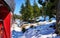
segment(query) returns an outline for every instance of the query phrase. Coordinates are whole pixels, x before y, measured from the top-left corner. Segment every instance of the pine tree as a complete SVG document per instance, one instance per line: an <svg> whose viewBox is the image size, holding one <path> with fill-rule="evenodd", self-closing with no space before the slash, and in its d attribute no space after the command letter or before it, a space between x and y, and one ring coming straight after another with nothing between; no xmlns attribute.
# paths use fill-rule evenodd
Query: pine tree
<svg viewBox="0 0 60 38"><path fill-rule="evenodd" d="M23 3L21 6L21 9L20 14L22 15L21 17L25 22L26 18L26 9Z"/></svg>
<svg viewBox="0 0 60 38"><path fill-rule="evenodd" d="M37 17L40 16L40 10L35 0L34 0L33 9L33 15L35 19Z"/></svg>
<svg viewBox="0 0 60 38"><path fill-rule="evenodd" d="M26 7L26 14L27 16L26 17L28 21L29 19L32 20L33 18L33 7L31 5L29 0L26 0L26 5L25 3Z"/></svg>
<svg viewBox="0 0 60 38"><path fill-rule="evenodd" d="M55 32L60 35L60 0L45 0L50 2L47 2L47 16L48 14L51 18L53 15L56 15L56 21L57 19L56 23L56 27L55 25L56 28ZM39 3L42 3L42 0L39 0ZM57 8L57 9L56 10L56 8Z"/></svg>
<svg viewBox="0 0 60 38"><path fill-rule="evenodd" d="M55 9L55 4L54 0L45 0L43 3L43 0L40 0L38 1L40 5L41 3L43 10L42 11L43 15L48 16L51 18L52 16L53 18L55 14L56 16L56 9L55 11L56 7Z"/></svg>
<svg viewBox="0 0 60 38"><path fill-rule="evenodd" d="M38 2L41 6L42 4L42 10L41 8L42 14L43 17L44 15L44 19L45 21L46 14L45 10L46 6L45 8L46 2L44 1L43 3L43 0L38 0Z"/></svg>

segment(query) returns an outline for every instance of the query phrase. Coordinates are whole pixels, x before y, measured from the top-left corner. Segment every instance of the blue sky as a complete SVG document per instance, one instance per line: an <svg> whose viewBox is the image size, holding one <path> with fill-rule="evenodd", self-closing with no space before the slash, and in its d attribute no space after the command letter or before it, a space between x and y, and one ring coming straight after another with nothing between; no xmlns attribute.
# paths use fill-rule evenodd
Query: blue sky
<svg viewBox="0 0 60 38"><path fill-rule="evenodd" d="M21 4L26 2L24 1L26 0L15 0L15 9L14 14L15 14L19 15L20 13L19 12L21 8ZM34 0L30 0L31 5L33 5ZM38 5L39 6L40 6L37 1L39 0L36 0L36 1Z"/></svg>

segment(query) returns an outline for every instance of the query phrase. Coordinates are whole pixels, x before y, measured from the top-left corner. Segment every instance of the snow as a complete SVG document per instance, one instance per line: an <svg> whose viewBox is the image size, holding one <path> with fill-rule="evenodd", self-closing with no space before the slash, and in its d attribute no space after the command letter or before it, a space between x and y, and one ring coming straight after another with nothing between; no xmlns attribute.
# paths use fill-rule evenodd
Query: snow
<svg viewBox="0 0 60 38"><path fill-rule="evenodd" d="M60 38L60 36L56 36L58 35L54 33L55 31L56 30L50 27L51 26L55 25L56 21L57 20L53 20L50 22L45 21L43 22L39 22L39 25L35 24L32 25L37 25L32 28L30 28L30 25L24 28L28 29L23 33L21 28L20 27L19 28L17 24L13 24L11 28L12 32L12 38Z"/></svg>
<svg viewBox="0 0 60 38"><path fill-rule="evenodd" d="M45 22L38 22L39 26L40 25L48 24L56 22L56 20L52 20L51 22L43 21Z"/></svg>
<svg viewBox="0 0 60 38"><path fill-rule="evenodd" d="M31 38L38 38L36 36L32 36Z"/></svg>
<svg viewBox="0 0 60 38"><path fill-rule="evenodd" d="M23 30L19 27L18 26L17 24L12 24L11 31L15 30L15 31L19 32Z"/></svg>
<svg viewBox="0 0 60 38"><path fill-rule="evenodd" d="M26 26L25 29L26 29L30 28L30 24L29 26Z"/></svg>
<svg viewBox="0 0 60 38"><path fill-rule="evenodd" d="M27 38L24 36L20 36L22 37L18 37L21 38Z"/></svg>

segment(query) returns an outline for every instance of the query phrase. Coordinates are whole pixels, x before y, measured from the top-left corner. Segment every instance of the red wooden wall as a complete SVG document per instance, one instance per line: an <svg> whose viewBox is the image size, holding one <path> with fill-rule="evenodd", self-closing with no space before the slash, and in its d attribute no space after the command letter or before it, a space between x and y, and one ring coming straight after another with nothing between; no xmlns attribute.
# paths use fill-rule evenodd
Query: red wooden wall
<svg viewBox="0 0 60 38"><path fill-rule="evenodd" d="M1 38L11 38L10 26L11 18L11 14L7 7L6 6L2 6L1 8L0 6L0 19L2 19L4 24L4 29L5 29L3 34L5 35ZM2 24L0 21L0 29L2 25Z"/></svg>

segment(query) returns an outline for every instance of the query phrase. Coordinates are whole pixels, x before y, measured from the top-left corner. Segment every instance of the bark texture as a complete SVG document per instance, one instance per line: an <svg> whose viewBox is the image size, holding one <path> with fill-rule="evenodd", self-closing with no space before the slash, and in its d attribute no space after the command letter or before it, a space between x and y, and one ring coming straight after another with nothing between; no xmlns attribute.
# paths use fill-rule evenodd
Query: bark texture
<svg viewBox="0 0 60 38"><path fill-rule="evenodd" d="M60 35L60 0L57 0L57 5L56 6L57 8L56 11L57 9L56 14L56 30L59 35Z"/></svg>

